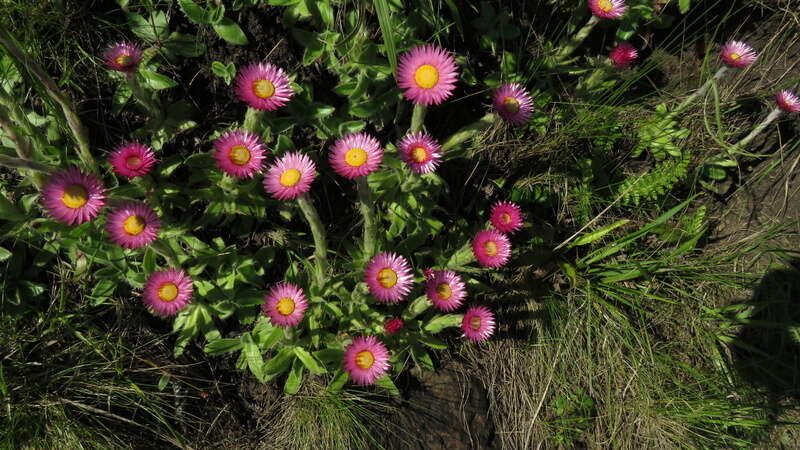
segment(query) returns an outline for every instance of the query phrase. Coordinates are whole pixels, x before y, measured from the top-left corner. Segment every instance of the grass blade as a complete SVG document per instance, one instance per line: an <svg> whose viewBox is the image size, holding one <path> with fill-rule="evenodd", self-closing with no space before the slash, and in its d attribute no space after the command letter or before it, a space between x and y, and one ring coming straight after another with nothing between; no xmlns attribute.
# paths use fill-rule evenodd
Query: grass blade
<svg viewBox="0 0 800 450"><path fill-rule="evenodd" d="M397 65L397 50L392 31L391 20L388 3L388 0L375 0L374 2L387 54L393 73L396 69Z"/></svg>

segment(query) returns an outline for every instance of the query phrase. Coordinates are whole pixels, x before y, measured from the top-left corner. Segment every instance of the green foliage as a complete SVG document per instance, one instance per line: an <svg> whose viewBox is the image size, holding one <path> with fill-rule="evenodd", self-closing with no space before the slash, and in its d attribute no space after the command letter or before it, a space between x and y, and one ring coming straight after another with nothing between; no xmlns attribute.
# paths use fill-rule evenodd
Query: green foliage
<svg viewBox="0 0 800 450"><path fill-rule="evenodd" d="M673 159L659 163L650 170L640 175L632 175L619 185L616 190L621 199L621 204L638 205L645 203L658 201L678 183L686 177L691 159L690 152L683 152L678 159Z"/></svg>

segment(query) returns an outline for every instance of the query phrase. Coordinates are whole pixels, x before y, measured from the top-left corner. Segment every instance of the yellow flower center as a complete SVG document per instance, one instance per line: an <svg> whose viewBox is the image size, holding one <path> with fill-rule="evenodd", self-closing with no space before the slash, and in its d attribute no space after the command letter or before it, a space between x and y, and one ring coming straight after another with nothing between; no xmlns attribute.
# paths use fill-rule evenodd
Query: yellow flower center
<svg viewBox="0 0 800 450"><path fill-rule="evenodd" d="M437 84L439 79L439 75L438 71L435 67L431 65L426 64L421 66L415 71L414 78L417 85L422 88L429 89L433 87Z"/></svg>
<svg viewBox="0 0 800 450"><path fill-rule="evenodd" d="M731 53L729 57L731 58L729 59L737 60L741 58L741 57L742 56L737 53Z"/></svg>
<svg viewBox="0 0 800 450"><path fill-rule="evenodd" d="M368 369L372 367L375 361L373 353L369 351L365 350L356 354L355 362L358 367L362 369Z"/></svg>
<svg viewBox="0 0 800 450"><path fill-rule="evenodd" d="M611 0L599 0L597 4L600 9L607 12L613 10L613 4Z"/></svg>
<svg viewBox="0 0 800 450"><path fill-rule="evenodd" d="M477 316L473 316L470 320L469 326L475 331L479 331L481 327L481 318Z"/></svg>
<svg viewBox="0 0 800 450"><path fill-rule="evenodd" d="M123 67L131 65L133 61L132 57L128 54L124 54L117 56L115 59L116 64Z"/></svg>
<svg viewBox="0 0 800 450"><path fill-rule="evenodd" d="M389 268L385 268L380 270L377 276L377 281L385 288L390 288L396 285L398 280L397 273L393 270Z"/></svg>
<svg viewBox="0 0 800 450"><path fill-rule="evenodd" d="M282 186L287 187L292 187L296 185L300 181L301 177L301 172L296 169L290 169L283 172L280 177L279 181Z"/></svg>
<svg viewBox="0 0 800 450"><path fill-rule="evenodd" d="M123 223L123 228L125 232L131 235L137 235L143 232L145 228L146 224L145 220L143 218L133 215L135 216L129 216Z"/></svg>
<svg viewBox="0 0 800 450"><path fill-rule="evenodd" d="M178 288L175 284L170 282L166 282L160 286L157 293L159 298L163 301L168 302L173 301L178 295Z"/></svg>
<svg viewBox="0 0 800 450"><path fill-rule="evenodd" d="M275 92L275 88L274 84L270 81L265 79L260 79L253 82L252 86L253 94L262 99L266 99L272 97Z"/></svg>
<svg viewBox="0 0 800 450"><path fill-rule="evenodd" d="M436 286L436 290L437 294L440 298L444 300L448 300L451 296L452 294L452 290L451 286L447 283L441 283Z"/></svg>
<svg viewBox="0 0 800 450"><path fill-rule="evenodd" d="M141 158L137 156L131 156L127 158L126 163L128 167L137 168L139 167L142 162Z"/></svg>
<svg viewBox="0 0 800 450"><path fill-rule="evenodd" d="M512 97L507 97L503 99L503 104L506 111L513 114L519 112L520 106L519 102L516 98Z"/></svg>
<svg viewBox="0 0 800 450"><path fill-rule="evenodd" d="M427 152L425 148L421 147L416 147L412 149L411 154L411 159L417 163L421 163L425 162L428 156Z"/></svg>
<svg viewBox="0 0 800 450"><path fill-rule="evenodd" d="M501 215L501 219L502 223L507 224L509 224L510 223L512 219L509 213L502 213Z"/></svg>
<svg viewBox="0 0 800 450"><path fill-rule="evenodd" d="M345 155L345 161L349 166L354 167L359 167L366 163L368 155L364 149L355 147L348 150Z"/></svg>
<svg viewBox="0 0 800 450"><path fill-rule="evenodd" d="M276 305L276 309L278 313L284 316L287 316L293 313L295 309L295 302L290 298L287 297L279 299Z"/></svg>
<svg viewBox="0 0 800 450"><path fill-rule="evenodd" d="M497 245L494 241L487 241L484 245L484 249L487 255L489 256L493 256L497 255L498 252Z"/></svg>
<svg viewBox="0 0 800 450"><path fill-rule="evenodd" d="M69 208L74 209L80 208L88 202L88 194L87 190L84 186L77 184L74 184L67 186L62 195L62 203Z"/></svg>
<svg viewBox="0 0 800 450"><path fill-rule="evenodd" d="M248 163L251 158L251 154L249 150L245 147L241 145L235 145L230 149L229 154L229 158L231 162L237 165L242 166Z"/></svg>

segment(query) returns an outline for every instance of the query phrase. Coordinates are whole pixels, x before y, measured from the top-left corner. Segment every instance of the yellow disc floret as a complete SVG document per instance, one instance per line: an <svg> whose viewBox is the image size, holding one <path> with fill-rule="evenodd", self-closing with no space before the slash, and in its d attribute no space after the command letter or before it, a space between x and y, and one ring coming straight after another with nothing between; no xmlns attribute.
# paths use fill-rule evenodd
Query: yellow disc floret
<svg viewBox="0 0 800 450"><path fill-rule="evenodd" d="M475 316L470 319L470 323L469 324L473 331L479 331L481 327L481 318L477 316Z"/></svg>
<svg viewBox="0 0 800 450"><path fill-rule="evenodd" d="M171 282L166 282L159 287L157 294L159 298L163 301L168 302L173 301L178 295L178 286Z"/></svg>
<svg viewBox="0 0 800 450"><path fill-rule="evenodd" d="M484 249L485 251L488 256L493 256L497 255L498 252L497 245L494 241L486 241L484 245Z"/></svg>
<svg viewBox="0 0 800 450"><path fill-rule="evenodd" d="M279 181L282 186L287 187L292 187L298 184L301 178L301 172L296 169L288 169L281 174Z"/></svg>
<svg viewBox="0 0 800 450"><path fill-rule="evenodd" d="M115 59L116 64L123 67L131 65L133 62L133 58L128 54L124 54L117 56Z"/></svg>
<svg viewBox="0 0 800 450"><path fill-rule="evenodd" d="M62 195L62 203L69 208L74 209L84 206L88 201L88 191L84 186L78 184L74 184L67 186Z"/></svg>
<svg viewBox="0 0 800 450"><path fill-rule="evenodd" d="M608 12L612 10L613 10L613 4L611 0L599 0L597 4L598 7L602 10Z"/></svg>
<svg viewBox="0 0 800 450"><path fill-rule="evenodd" d="M425 148L419 146L411 149L411 159L417 163L422 163L426 161L428 157L428 153Z"/></svg>
<svg viewBox="0 0 800 450"><path fill-rule="evenodd" d="M436 291L440 299L447 300L452 296L452 290L451 286L447 283L441 283L436 286Z"/></svg>
<svg viewBox="0 0 800 450"><path fill-rule="evenodd" d="M372 367L375 361L373 353L369 351L364 350L356 354L355 360L355 364L362 369L368 369Z"/></svg>
<svg viewBox="0 0 800 450"><path fill-rule="evenodd" d="M438 83L439 77L439 72L435 67L431 65L426 64L417 68L414 74L414 78L417 85L422 88L429 89L433 87Z"/></svg>
<svg viewBox="0 0 800 450"><path fill-rule="evenodd" d="M264 79L260 79L253 82L252 86L253 94L262 99L266 99L272 97L275 93L275 87L273 83L269 80Z"/></svg>
<svg viewBox="0 0 800 450"><path fill-rule="evenodd" d="M503 104L506 111L513 114L519 112L520 106L519 102L516 98L512 97L507 97L503 100Z"/></svg>
<svg viewBox="0 0 800 450"><path fill-rule="evenodd" d="M229 153L229 157L231 162L237 165L242 166L246 164L250 161L251 157L250 151L245 147L241 145L235 145L230 149Z"/></svg>
<svg viewBox="0 0 800 450"><path fill-rule="evenodd" d="M354 167L359 167L366 163L368 157L367 153L363 148L355 147L348 150L345 155L345 161L349 166Z"/></svg>
<svg viewBox="0 0 800 450"><path fill-rule="evenodd" d="M380 270L377 276L377 281L385 288L390 288L396 285L398 280L397 273L393 270L389 268L385 268Z"/></svg>
<svg viewBox="0 0 800 450"><path fill-rule="evenodd" d="M125 219L123 223L123 228L126 233L130 235L137 235L143 232L145 228L146 224L145 220L141 217L133 215Z"/></svg>
<svg viewBox="0 0 800 450"><path fill-rule="evenodd" d="M295 309L295 303L293 299L286 297L279 299L276 305L276 309L278 313L284 316L287 316L293 313Z"/></svg>

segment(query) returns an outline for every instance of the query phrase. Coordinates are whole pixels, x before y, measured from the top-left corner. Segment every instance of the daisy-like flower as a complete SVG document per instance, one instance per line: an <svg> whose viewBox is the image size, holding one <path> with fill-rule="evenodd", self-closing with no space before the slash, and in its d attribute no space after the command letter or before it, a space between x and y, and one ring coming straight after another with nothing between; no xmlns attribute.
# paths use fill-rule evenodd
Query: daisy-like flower
<svg viewBox="0 0 800 450"><path fill-rule="evenodd" d="M305 310L309 307L305 295L302 289L296 285L291 283L278 283L264 298L265 302L262 305L263 312L270 320L274 325L282 327L290 327L298 325L303 318Z"/></svg>
<svg viewBox="0 0 800 450"><path fill-rule="evenodd" d="M129 42L119 42L106 49L103 56L107 67L112 70L129 73L136 70L142 58L142 49L138 44Z"/></svg>
<svg viewBox="0 0 800 450"><path fill-rule="evenodd" d="M298 153L286 153L266 170L267 172L263 182L265 190L275 198L281 200L292 199L309 191L311 184L316 177L315 166L312 160L305 155Z"/></svg>
<svg viewBox="0 0 800 450"><path fill-rule="evenodd" d="M409 167L413 171L417 173L422 174L433 172L439 164L441 159L440 144L431 136L427 133L423 132L412 133L404 137L398 144L399 156Z"/></svg>
<svg viewBox="0 0 800 450"><path fill-rule="evenodd" d="M125 248L134 249L150 244L156 239L160 226L160 221L155 211L146 204L137 202L125 202L107 215L106 230L113 242Z"/></svg>
<svg viewBox="0 0 800 450"><path fill-rule="evenodd" d="M191 279L183 270L173 269L154 272L148 279L144 286L143 301L152 311L161 316L173 316L188 305L191 301L193 292L193 284Z"/></svg>
<svg viewBox="0 0 800 450"><path fill-rule="evenodd" d="M384 324L384 330L386 335L393 335L395 334L404 327L404 321L400 318L393 318L388 320Z"/></svg>
<svg viewBox="0 0 800 450"><path fill-rule="evenodd" d="M405 90L403 95L415 104L423 106L437 105L451 96L458 78L458 68L452 54L435 45L429 44L415 47L401 56L397 71L398 86Z"/></svg>
<svg viewBox="0 0 800 450"><path fill-rule="evenodd" d="M495 320L493 312L484 306L474 306L467 310L462 320L462 330L465 337L475 342L481 342L485 341L491 337L495 330Z"/></svg>
<svg viewBox="0 0 800 450"><path fill-rule="evenodd" d="M505 233L512 233L522 228L523 223L523 219L520 207L516 204L504 201L499 201L492 206L490 214L490 221L493 227L499 231Z"/></svg>
<svg viewBox="0 0 800 450"><path fill-rule="evenodd" d="M498 268L506 264L510 257L511 253L511 245L507 236L496 230L491 229L478 232L472 243L473 252L479 264L484 267Z"/></svg>
<svg viewBox="0 0 800 450"><path fill-rule="evenodd" d="M622 17L625 13L627 9L627 6L623 0L588 0L588 6L594 16L605 19L614 19Z"/></svg>
<svg viewBox="0 0 800 450"><path fill-rule="evenodd" d="M82 173L79 168L74 167L58 172L51 176L42 191L42 205L55 220L70 225L78 225L96 218L105 203L106 191L97 177L91 174Z"/></svg>
<svg viewBox="0 0 800 450"><path fill-rule="evenodd" d="M337 140L331 148L329 154L329 162L334 171L338 174L346 178L351 179L367 175L375 171L381 163L383 156L383 151L378 140L371 136L365 133L353 133L344 136Z"/></svg>
<svg viewBox="0 0 800 450"><path fill-rule="evenodd" d="M609 54L609 58L611 59L613 65L618 68L622 68L627 67L634 63L638 58L639 54L637 49L634 46L627 42L621 42L612 49Z"/></svg>
<svg viewBox="0 0 800 450"><path fill-rule="evenodd" d="M499 87L495 92L493 96L493 104L494 108L503 119L514 125L522 125L528 122L532 114L533 106L533 102L531 97L527 91L520 85L516 83L506 83Z"/></svg>
<svg viewBox="0 0 800 450"><path fill-rule="evenodd" d="M376 380L388 372L390 366L389 363L390 354L386 347L375 336L361 336L353 338L352 343L345 347L343 365L344 369L349 375L350 380L358 384L365 385L370 385L374 384Z"/></svg>
<svg viewBox="0 0 800 450"><path fill-rule="evenodd" d="M253 63L243 68L239 73L236 79L236 90L238 97L252 108L262 110L275 110L283 106L291 99L294 94L288 77L283 70L270 63Z"/></svg>
<svg viewBox="0 0 800 450"><path fill-rule="evenodd" d="M786 112L790 113L794 113L800 111L800 98L792 92L788 90L782 90L776 94L776 101L780 109Z"/></svg>
<svg viewBox="0 0 800 450"><path fill-rule="evenodd" d="M146 145L136 142L120 144L109 156L109 161L114 172L120 175L130 178L147 174L152 168L156 162L156 158L152 150Z"/></svg>
<svg viewBox="0 0 800 450"><path fill-rule="evenodd" d="M245 131L241 131L237 130L226 133L215 140L214 144L215 152L212 154L216 161L217 166L224 172L233 177L242 178L251 178L261 169L263 160L266 158L266 148L255 134Z"/></svg>
<svg viewBox="0 0 800 450"><path fill-rule="evenodd" d="M754 63L757 59L757 55L754 49L744 42L733 40L723 46L720 53L722 59L725 64L731 67L742 68L746 67Z"/></svg>
<svg viewBox="0 0 800 450"><path fill-rule="evenodd" d="M413 283L413 275L409 264L406 259L401 256L394 253L380 253L372 258L365 268L365 280L372 295L380 302L396 303L402 300L411 291L411 287Z"/></svg>
<svg viewBox="0 0 800 450"><path fill-rule="evenodd" d="M449 270L443 270L439 271L434 271L431 277L427 278L426 283L426 291L427 297L435 307L442 311L452 311L458 308L463 302L467 294L465 286L458 274Z"/></svg>

